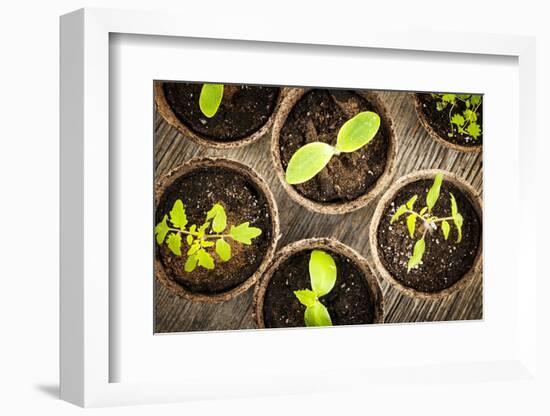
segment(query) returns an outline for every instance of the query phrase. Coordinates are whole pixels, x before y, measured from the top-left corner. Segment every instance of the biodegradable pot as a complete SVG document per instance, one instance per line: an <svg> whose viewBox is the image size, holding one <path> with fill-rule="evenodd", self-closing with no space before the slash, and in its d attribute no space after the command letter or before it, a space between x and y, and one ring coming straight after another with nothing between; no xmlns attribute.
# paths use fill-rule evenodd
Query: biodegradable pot
<svg viewBox="0 0 550 416"><path fill-rule="evenodd" d="M332 291L320 299L329 310L335 325L377 323L384 323L384 307L382 293L377 279L364 258L353 249L334 239L328 238L311 238L292 243L279 251L255 289L253 301L253 316L259 328L274 327L304 327L303 317L305 308L297 301L293 291L301 289L311 289L308 267L310 251L314 249L319 249L330 253L335 259L338 270L336 283ZM284 316L273 311L266 312L264 308L274 305L283 312ZM274 314L279 321L278 325L270 325ZM296 273L288 276L284 271Z"/></svg>
<svg viewBox="0 0 550 416"><path fill-rule="evenodd" d="M169 84L158 80L154 85L155 100L158 111L165 120L179 131L183 136L192 140L198 144L209 147L225 149L248 145L258 140L268 132L272 125L275 114L284 96L284 88L278 88L278 93L274 103L262 106L262 110L270 106L272 107L270 112L259 117L252 117L253 115L249 108L243 108L239 115L235 117L235 124L239 121L257 123L257 128L253 129L243 137L235 139L216 140L201 133L183 121L176 114L169 102L165 93L164 84ZM200 92L200 84L190 83L181 83L184 85L199 89L195 93L197 104L192 110L198 114L200 111L198 107L198 99ZM246 114L252 114L249 121L242 117L243 112ZM223 124L218 129L227 131L230 126ZM204 126L208 119L206 116L201 116L204 120ZM265 117L264 123L260 120ZM222 106L225 104L222 98ZM230 87L240 87L238 86L227 86ZM215 116L211 119L215 121Z"/></svg>
<svg viewBox="0 0 550 416"><path fill-rule="evenodd" d="M215 263L215 270L207 270L197 266L194 272L188 273L183 269L187 248L184 240L182 249L183 257L176 256L167 249L166 244L159 245L155 243L155 274L158 281L176 295L190 300L204 302L219 302L228 300L244 292L256 283L273 257L280 234L278 210L275 200L266 182L251 168L233 160L218 158L202 158L188 161L164 175L157 184L155 192L155 224L161 221L162 217L170 211L176 199L181 199L185 206L189 224L201 225L205 221L206 214L213 204L219 202L224 205L227 215L227 226L240 224L248 220L251 226L262 228L262 234L253 240L251 245L243 245L226 238L232 247L233 257L227 262L222 262L214 253Z"/></svg>
<svg viewBox="0 0 550 416"><path fill-rule="evenodd" d="M374 213L369 230L370 247L377 274L406 295L417 298L434 299L445 297L469 285L473 279L482 269L482 201L479 195L469 184L452 173L435 169L415 172L400 178L389 188L379 201ZM464 216L463 237L461 243L456 243L456 228L450 220L451 230L448 240L444 240L440 227L427 235L423 264L407 273L406 264L416 240L411 239L408 233L404 214L398 221L389 225L390 218L399 205L403 204L414 194L419 195L415 205L416 211L425 206L425 196L437 173L444 175L440 196L434 208L434 213L441 217L450 215L449 191L453 193L457 201L459 212Z"/></svg>
<svg viewBox="0 0 550 416"><path fill-rule="evenodd" d="M342 214L362 208L373 199L388 185L393 173L397 148L397 144L392 122L386 109L376 93L366 91L319 90L296 88L288 91L276 115L272 130L271 153L276 172L283 187L293 200L311 211L327 214ZM381 118L381 127L374 139L365 147L355 152L336 156L329 163L317 176L303 184L294 186L287 183L285 179L285 166L283 160L304 144L297 142L286 146L285 140L292 142L290 128L301 129L301 133L293 137L306 137L306 142L324 141L335 145L338 130L345 121L358 112L366 110L375 111ZM309 196L316 192L323 193L330 188L330 200ZM326 93L330 91L329 104L320 101L316 97ZM309 130L299 124L302 120L310 121ZM344 105L333 98L336 94L345 101ZM317 137L309 138L311 129ZM313 109L310 103L314 103L318 110ZM323 185L330 182L329 188Z"/></svg>
<svg viewBox="0 0 550 416"><path fill-rule="evenodd" d="M468 145L451 142L448 137L438 131L430 117L425 110L424 103L422 102L420 93L412 93L411 95L414 102L415 109L420 122L431 138L437 142L451 149L463 152L480 152L482 149L482 135L480 138L480 144L476 145Z"/></svg>

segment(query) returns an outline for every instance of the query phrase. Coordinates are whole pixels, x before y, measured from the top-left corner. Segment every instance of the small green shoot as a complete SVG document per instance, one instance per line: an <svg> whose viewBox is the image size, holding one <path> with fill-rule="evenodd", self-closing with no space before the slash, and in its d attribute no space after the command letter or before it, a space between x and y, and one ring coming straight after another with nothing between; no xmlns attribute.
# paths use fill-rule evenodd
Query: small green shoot
<svg viewBox="0 0 550 416"><path fill-rule="evenodd" d="M216 114L223 98L224 88L224 84L209 84L205 83L202 87L199 99L199 106L202 112L206 117L211 118Z"/></svg>
<svg viewBox="0 0 550 416"><path fill-rule="evenodd" d="M448 108L449 120L451 131L447 136L454 137L457 132L471 137L475 140L479 138L482 134L481 127L478 122L480 115L479 108L482 103L482 96L471 94L430 94L436 101L436 107L437 111L442 111ZM457 105L459 102L463 103L465 108L461 113L457 111Z"/></svg>
<svg viewBox="0 0 550 416"><path fill-rule="evenodd" d="M286 171L286 179L287 183L294 185L306 182L316 176L330 161L332 157L337 156L341 153L348 153L356 151L366 145L374 138L380 127L380 118L378 114L368 111L359 113L345 122L340 129L337 136L337 141L335 146L322 142L315 142L309 143L300 148L294 153L289 162Z"/></svg>
<svg viewBox="0 0 550 416"><path fill-rule="evenodd" d="M451 216L442 218L435 216L432 211L439 198L441 185L443 181L443 175L439 173L435 176L433 183L426 196L426 205L418 212L413 209L418 196L414 195L404 204L398 207L392 217L389 223L393 223L407 213L406 223L410 237L415 240L415 235L421 235L415 243L412 254L409 258L407 266L407 272L420 265L425 251L425 237L428 232L434 232L437 228L437 224L440 224L442 233L445 240L449 238L451 228L449 221L453 222L457 231L457 238L456 243L460 243L462 239L462 233L463 217L458 211L457 203L453 194L450 194ZM421 221L420 227L416 227L417 221Z"/></svg>
<svg viewBox="0 0 550 416"><path fill-rule="evenodd" d="M231 247L227 240L231 239L242 244L250 245L253 239L261 235L262 230L256 227L250 227L249 222L245 222L237 226L231 225L227 233L227 216L224 208L221 204L217 203L207 212L205 222L199 226L195 224L189 226L183 202L179 199L175 201L169 215L164 215L163 219L155 227L156 242L161 246L164 242L174 255L181 256L184 238L188 248L186 252L187 258L184 267L185 272L192 272L198 266L210 270L215 268L214 258L209 251L211 247L223 263L230 260L232 256ZM209 228L212 233L208 233Z"/></svg>
<svg viewBox="0 0 550 416"><path fill-rule="evenodd" d="M321 250L313 250L310 256L309 267L309 273L312 290L308 289L294 291L295 295L302 305L306 307L304 314L305 326L332 326L332 320L326 307L320 302L319 298L331 292L335 284L337 276L337 270L335 262L331 255Z"/></svg>

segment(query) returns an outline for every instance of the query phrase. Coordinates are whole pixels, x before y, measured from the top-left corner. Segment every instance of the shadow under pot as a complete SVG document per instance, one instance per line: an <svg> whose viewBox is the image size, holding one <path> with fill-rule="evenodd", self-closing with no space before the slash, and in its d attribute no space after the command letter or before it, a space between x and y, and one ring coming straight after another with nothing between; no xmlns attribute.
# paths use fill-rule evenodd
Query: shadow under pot
<svg viewBox="0 0 550 416"><path fill-rule="evenodd" d="M275 328L336 325L349 325L382 323L384 319L383 299L379 284L364 258L351 248L334 239L319 238L296 241L279 251L255 289L253 311L258 328ZM314 282L314 274L319 278L326 278L327 272L311 270L314 253L320 253L321 259L330 257L336 271L334 281L322 292L323 283L318 281ZM316 306L324 310L330 318L330 323L307 323L307 310ZM303 293L301 300L298 296L297 290ZM315 305L317 301L323 306Z"/></svg>
<svg viewBox="0 0 550 416"><path fill-rule="evenodd" d="M215 114L208 116L203 113L200 103L201 92L204 84L200 83L172 82L156 81L154 85L155 99L158 111L165 120L179 131L183 136L192 140L201 145L216 148L229 148L247 145L256 141L266 134L273 122L273 116L282 98L282 89L278 87L268 87L260 86L224 84L221 100Z"/></svg>
<svg viewBox="0 0 550 416"><path fill-rule="evenodd" d="M377 273L394 287L409 296L418 298L435 299L447 296L469 285L473 279L481 273L482 265L482 201L477 192L467 183L450 172L438 170L423 170L402 177L392 185L379 201L373 216L369 232L370 247Z"/></svg>
<svg viewBox="0 0 550 416"><path fill-rule="evenodd" d="M389 184L393 171L397 146L391 120L386 109L375 92L347 90L307 89L296 88L288 92L275 118L272 135L271 152L277 174L283 186L292 199L311 211L329 214L338 214L350 212L363 207ZM344 123L363 112L374 112L380 117L380 125L375 135L369 143L354 151L334 154L324 168L312 178L302 183L293 185L287 182L286 171L293 155L305 145L315 142L326 143L336 148L338 134Z"/></svg>
<svg viewBox="0 0 550 416"><path fill-rule="evenodd" d="M451 149L463 152L480 152L482 148L483 136L482 132L483 110L482 95L437 94L427 93L412 93L417 115L422 125L432 139L441 144ZM472 98L467 97L478 97L471 103ZM442 99L447 96L451 96L451 98Z"/></svg>
<svg viewBox="0 0 550 416"><path fill-rule="evenodd" d="M155 195L156 208L155 215L155 274L158 281L176 295L195 301L210 302L226 301L246 291L258 280L273 257L279 235L279 219L275 200L265 181L250 167L228 159L204 158L189 161L166 174L157 185Z"/></svg>

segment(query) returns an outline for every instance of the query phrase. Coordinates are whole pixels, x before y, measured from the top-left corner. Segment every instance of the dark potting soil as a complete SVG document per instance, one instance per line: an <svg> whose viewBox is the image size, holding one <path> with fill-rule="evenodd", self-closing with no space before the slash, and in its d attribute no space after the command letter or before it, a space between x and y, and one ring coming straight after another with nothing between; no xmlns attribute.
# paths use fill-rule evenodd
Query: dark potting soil
<svg viewBox="0 0 550 416"><path fill-rule="evenodd" d="M264 323L267 328L286 327L305 327L304 316L305 308L298 300L293 292L302 289L312 289L308 270L311 250L305 250L294 254L281 264L272 277L269 283L265 294L263 307ZM375 306L372 301L373 298L365 276L359 267L351 260L345 256L326 250L334 257L337 267L337 279L334 287L330 293L319 299L326 306L332 319L333 325L348 325L373 323L375 314Z"/></svg>
<svg viewBox="0 0 550 416"><path fill-rule="evenodd" d="M226 168L216 167L208 167L195 170L177 179L166 189L159 202L155 215L156 223L160 222L165 214L169 214L176 199L181 199L184 204L189 223L199 226L204 223L208 210L216 203L222 204L227 214L227 231L231 225L238 225L247 221L253 226L262 229L262 234L254 239L251 245L240 244L229 238L225 238L232 248L232 258L227 262L222 262L214 251L214 247L208 249L215 262L215 269L207 270L199 266L192 272L184 272L184 266L188 247L184 240L182 247L182 257L172 253L165 244L156 246L156 255L162 264L168 276L186 289L194 293L213 294L230 290L247 280L258 268L265 256L272 238L272 221L266 198L260 190L242 174Z"/></svg>
<svg viewBox="0 0 550 416"><path fill-rule="evenodd" d="M355 91L314 89L304 94L290 112L281 130L280 139L280 153L282 164L285 170L292 155L301 147L310 142L319 141L335 145L338 132L343 124L358 113L364 111L377 111L373 104ZM343 153L332 158L328 165L317 175L309 181L295 186L296 190L305 197L313 201L329 203L338 203L354 200L368 192L376 183L385 170L390 137L387 121L382 118L380 129L373 140L366 146L352 153Z"/></svg>
<svg viewBox="0 0 550 416"><path fill-rule="evenodd" d="M452 137L447 136L451 131L451 127L449 113L449 107L439 112L436 107L437 100L432 97L430 93L419 93L417 95L421 103L421 109L426 117L426 119L430 125L441 138L451 143L462 146L469 147L474 147L481 146L483 141L483 133L476 139L466 134L459 133L454 125L454 133ZM453 110L453 114L457 113L462 114L466 107L464 103L458 100ZM483 127L483 102L478 108L478 119L477 123Z"/></svg>
<svg viewBox="0 0 550 416"><path fill-rule="evenodd" d="M230 142L245 138L261 128L268 120L275 109L280 92L279 87L267 87L243 85L224 85L224 91L222 100L218 110L212 118L207 117L200 111L199 100L202 83L164 82L163 89L167 102L178 119L193 132L212 140L222 142Z"/></svg>
<svg viewBox="0 0 550 416"><path fill-rule="evenodd" d="M470 270L476 257L482 233L482 228L480 220L470 200L453 184L444 180L441 188L439 198L432 212L440 218L451 216L450 192L454 195L458 208L464 219L462 229L462 241L456 244L457 232L453 222L449 221L451 228L448 240L444 239L439 223L436 230L427 233L425 239L425 252L421 263L418 268L414 269L407 273L407 264L415 243L422 235L421 222L417 220L414 240L410 237L406 223L407 214L402 215L395 223L390 224L390 220L397 207L405 203L414 195L419 195L415 205L415 212L425 206L426 195L433 182L432 180L419 180L405 186L399 191L391 204L386 207L377 230L378 246L382 263L394 278L404 285L422 292L438 292L451 286L462 278L464 274Z"/></svg>

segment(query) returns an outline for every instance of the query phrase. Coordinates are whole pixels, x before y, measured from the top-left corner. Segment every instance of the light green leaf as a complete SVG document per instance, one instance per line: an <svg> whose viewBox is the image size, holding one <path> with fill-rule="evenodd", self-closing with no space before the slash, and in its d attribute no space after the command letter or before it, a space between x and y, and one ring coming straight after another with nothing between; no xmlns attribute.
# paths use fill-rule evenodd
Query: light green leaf
<svg viewBox="0 0 550 416"><path fill-rule="evenodd" d="M237 226L231 226L229 234L235 240L244 244L251 245L251 239L258 237L262 232L262 230L256 227L250 227L248 221Z"/></svg>
<svg viewBox="0 0 550 416"><path fill-rule="evenodd" d="M477 120L477 113L469 109L466 109L463 114L464 114L465 119L471 122L476 122Z"/></svg>
<svg viewBox="0 0 550 416"><path fill-rule="evenodd" d="M184 230L186 225L187 225L188 221L183 203L180 199L176 200L170 213L170 220L173 225L177 228Z"/></svg>
<svg viewBox="0 0 550 416"><path fill-rule="evenodd" d="M416 201L418 197L419 196L415 195L414 196L410 198L406 204L406 206L409 210L413 210L415 201Z"/></svg>
<svg viewBox="0 0 550 416"><path fill-rule="evenodd" d="M480 95L472 95L470 99L470 103L474 106L475 106L480 103L481 103L482 99L482 96Z"/></svg>
<svg viewBox="0 0 550 416"><path fill-rule="evenodd" d="M421 217L425 212L426 212L428 208L427 207L423 207L420 212Z"/></svg>
<svg viewBox="0 0 550 416"><path fill-rule="evenodd" d="M451 210L454 224L457 229L458 234L457 243L461 241L462 237L462 231L463 219L462 215L458 212L458 209L456 201L454 196L451 192L450 196L451 200Z"/></svg>
<svg viewBox="0 0 550 416"><path fill-rule="evenodd" d="M445 109L446 108L448 103L447 102L439 101L437 102L436 103L436 107L437 111L441 111Z"/></svg>
<svg viewBox="0 0 550 416"><path fill-rule="evenodd" d="M187 243L190 247L192 245L194 240L193 241L193 236L188 234L186 238Z"/></svg>
<svg viewBox="0 0 550 416"><path fill-rule="evenodd" d="M463 126L465 122L465 120L463 116L457 113L456 115L455 113L451 119L451 121L452 123L458 126Z"/></svg>
<svg viewBox="0 0 550 416"><path fill-rule="evenodd" d="M162 221L155 226L156 241L159 245L163 243L169 230L169 227L167 223L168 216L166 215L165 214Z"/></svg>
<svg viewBox="0 0 550 416"><path fill-rule="evenodd" d="M480 126L476 122L472 122L467 128L467 133L475 139L477 139L481 134L481 130Z"/></svg>
<svg viewBox="0 0 550 416"><path fill-rule="evenodd" d="M170 250L176 255L180 256L182 255L181 250L181 245L182 239L181 234L177 233L170 233L168 236L167 240L167 244Z"/></svg>
<svg viewBox="0 0 550 416"><path fill-rule="evenodd" d="M380 127L380 118L378 114L368 111L359 113L344 123L338 132L336 150L340 152L352 152L357 150L369 143L374 138Z"/></svg>
<svg viewBox="0 0 550 416"><path fill-rule="evenodd" d="M416 215L412 214L408 216L407 221L407 225L409 233L411 238L414 238L414 234L416 221Z"/></svg>
<svg viewBox="0 0 550 416"><path fill-rule="evenodd" d="M195 255L201 247L201 241L199 240L195 240L195 241L191 246L187 252L187 254L188 256Z"/></svg>
<svg viewBox="0 0 550 416"><path fill-rule="evenodd" d="M197 238L202 239L204 236L208 227L210 226L210 222L208 221L207 221L202 225L200 226L197 232Z"/></svg>
<svg viewBox="0 0 550 416"><path fill-rule="evenodd" d="M445 240L447 240L449 235L450 230L450 226L448 222L445 220L443 220L441 226L442 230Z"/></svg>
<svg viewBox="0 0 550 416"><path fill-rule="evenodd" d="M217 112L223 98L224 86L223 84L203 84L200 95L199 102L199 106L202 112L206 117L210 118L214 116Z"/></svg>
<svg viewBox="0 0 550 416"><path fill-rule="evenodd" d="M212 257L206 250L202 249L201 249L197 252L196 256L198 260L198 264L206 269L210 270L214 269L214 261Z"/></svg>
<svg viewBox="0 0 550 416"><path fill-rule="evenodd" d="M456 100L456 94L443 94L441 98L442 98L442 100L449 103L454 104Z"/></svg>
<svg viewBox="0 0 550 416"><path fill-rule="evenodd" d="M219 233L223 232L225 229L227 224L227 220L226 213L224 208L221 204L217 203L208 211L206 221L213 219L212 224L212 228L214 232Z"/></svg>
<svg viewBox="0 0 550 416"><path fill-rule="evenodd" d="M416 268L420 263L422 259L423 255L425 251L425 240L422 238L416 242L414 247L413 250L413 254L409 259L407 268L407 272L409 272L412 268Z"/></svg>
<svg viewBox="0 0 550 416"><path fill-rule="evenodd" d="M429 211L433 210L432 209L435 205L439 197L441 184L442 184L443 176L440 172L435 176L434 181L432 186L428 192L426 199L426 203Z"/></svg>
<svg viewBox="0 0 550 416"><path fill-rule="evenodd" d="M313 291L309 290L296 290L298 291L294 291L295 296L297 297L301 304L307 307L308 307L312 306L316 301L317 303L317 297L315 293Z"/></svg>
<svg viewBox="0 0 550 416"><path fill-rule="evenodd" d="M337 270L335 262L331 255L321 250L313 250L310 256L309 267L309 271L311 283L311 286L317 297L322 297L331 291L336 281L337 275Z"/></svg>
<svg viewBox="0 0 550 416"><path fill-rule="evenodd" d="M193 255L192 255L187 258L187 259L184 266L184 270L187 272L192 272L196 268L198 261L198 260L197 256Z"/></svg>
<svg viewBox="0 0 550 416"><path fill-rule="evenodd" d="M332 157L335 153L335 148L327 143L318 142L314 142L305 145L296 151L291 158L288 164L285 175L287 183L292 184L299 184L307 181L311 179L321 171L329 162Z"/></svg>
<svg viewBox="0 0 550 416"><path fill-rule="evenodd" d="M218 255L223 261L227 261L230 260L231 256L231 246L223 239L218 239L216 242L216 246L215 250Z"/></svg>
<svg viewBox="0 0 550 416"><path fill-rule="evenodd" d="M211 247L215 245L215 243L211 241L203 240L201 242L201 246L205 248Z"/></svg>
<svg viewBox="0 0 550 416"><path fill-rule="evenodd" d="M326 307L318 301L311 306L306 309L304 316L306 326L332 326L332 322L328 311Z"/></svg>
<svg viewBox="0 0 550 416"><path fill-rule="evenodd" d="M400 216L404 214L407 210L407 209L406 205L402 205L400 206L399 206L395 213L393 215L390 221L390 223L392 223L399 219Z"/></svg>

